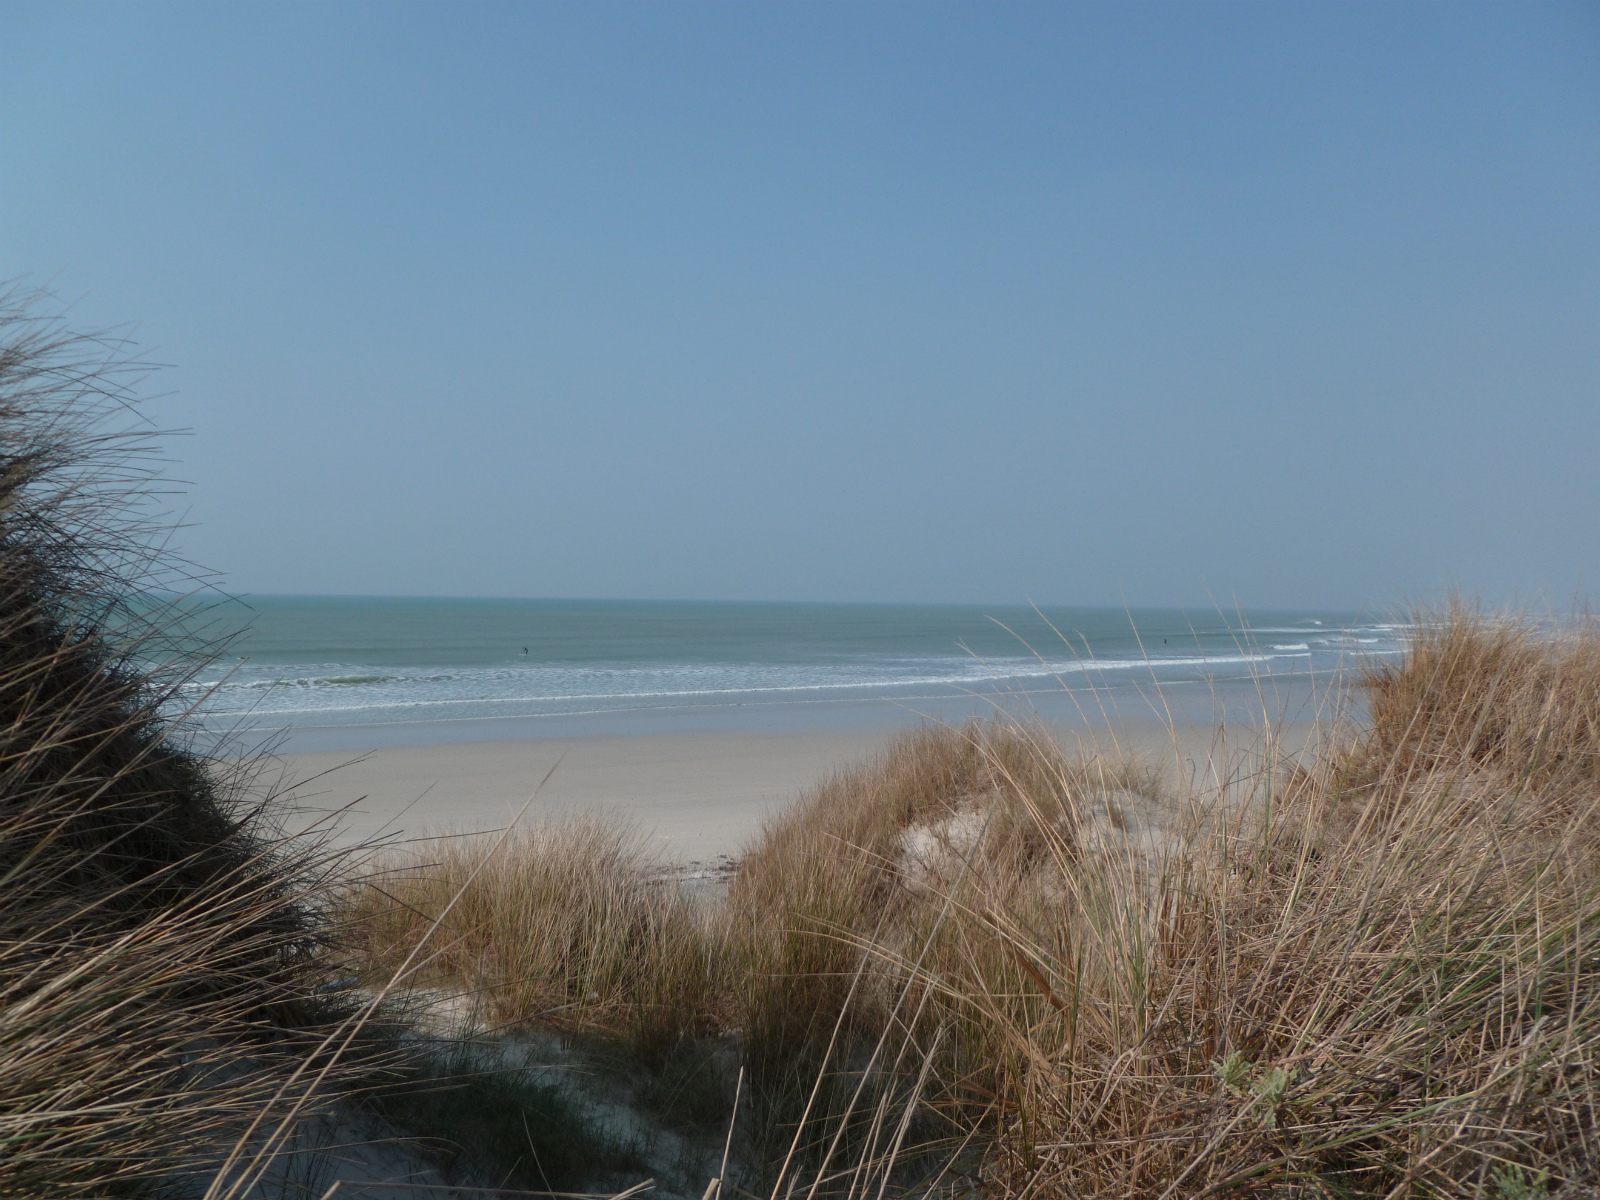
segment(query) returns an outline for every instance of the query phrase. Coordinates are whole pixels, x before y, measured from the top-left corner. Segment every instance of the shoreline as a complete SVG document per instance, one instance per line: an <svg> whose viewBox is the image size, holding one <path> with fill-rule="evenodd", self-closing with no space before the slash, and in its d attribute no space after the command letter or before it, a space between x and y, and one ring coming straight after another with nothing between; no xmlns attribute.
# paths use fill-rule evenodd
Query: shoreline
<svg viewBox="0 0 1600 1200"><path fill-rule="evenodd" d="M196 738L222 757L248 757L258 753L297 755L325 751L364 752L384 748L516 740L568 741L605 737L669 736L709 733L818 733L871 732L885 735L924 723L958 724L973 718L1021 719L1084 732L1115 726L1171 723L1198 726L1260 722L1265 714L1287 723L1325 719L1331 697L1341 689L1339 678L1287 675L1122 683L1094 687L944 691L901 696L759 700L718 703L681 703L574 712L342 721L308 720L272 724L244 719L228 729L195 729Z"/></svg>

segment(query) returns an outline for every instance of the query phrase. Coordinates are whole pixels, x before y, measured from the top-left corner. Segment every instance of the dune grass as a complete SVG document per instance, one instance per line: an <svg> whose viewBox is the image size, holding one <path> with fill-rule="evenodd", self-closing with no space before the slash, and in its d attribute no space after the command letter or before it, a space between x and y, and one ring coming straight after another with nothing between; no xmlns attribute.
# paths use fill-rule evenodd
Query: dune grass
<svg viewBox="0 0 1600 1200"><path fill-rule="evenodd" d="M153 435L130 415L139 371L113 339L74 335L46 315L40 296L0 295L0 1192L35 1196L127 1194L171 1189L212 1169L230 1140L278 1103L305 1098L293 1079L331 1078L329 1034L346 1016L322 994L328 929L322 910L336 862L314 838L286 842L242 798L246 782L189 748L181 721L181 695L209 649L180 628L183 606L156 593L194 583L161 552Z"/></svg>
<svg viewBox="0 0 1600 1200"><path fill-rule="evenodd" d="M653 1049L719 1036L737 1045L751 1085L746 1150L766 1163L766 1186L863 1192L952 1164L996 1194L1186 1196L1310 1188L1303 1194L1508 1196L1592 1182L1600 1031L1600 879L1596 837L1600 745L1600 639L1583 623L1555 631L1457 606L1419 619L1406 657L1365 671L1371 722L1290 761L1271 740L1182 779L1118 759L1069 758L1043 730L1004 724L921 730L901 738L879 760L837 775L768 827L750 848L724 907L698 910L661 884L617 830L590 822L530 831L469 892L434 969L493 998L498 1017L602 1030ZM376 959L404 945L477 853L465 843L429 863L392 863L366 902Z"/></svg>
<svg viewBox="0 0 1600 1200"><path fill-rule="evenodd" d="M629 830L595 820L532 826L502 838L393 853L355 881L313 839L278 840L170 716L197 664L174 607L149 598L163 571L138 505L150 495L146 435L103 431L127 399L102 340L75 338L0 300L0 1127L0 1192L28 1195L247 1194L295 1113L378 1064L357 1036L378 1003L339 1007L322 986L352 964L378 997L397 980L470 994L494 1024L533 1024L615 1045L654 1080L638 1093L703 1129L719 1119L730 1063L742 1064L748 1089L738 1141L748 1184L780 1197L969 1189L1015 1197L1270 1195L1524 1197L1585 1194L1599 1186L1600 1038L1600 638L1591 622L1537 623L1453 605L1417 615L1405 656L1363 669L1367 723L1290 759L1264 724L1258 744L1178 775L1114 756L1068 756L1044 729L1003 722L909 732L877 759L829 779L755 839L723 905L698 904L644 856ZM438 1087L434 1071L426 1096L475 1096L480 1143L537 1118L604 1143L553 1091ZM563 1180L582 1178L581 1162L551 1163ZM390 1108L427 1106L391 1089Z"/></svg>
<svg viewBox="0 0 1600 1200"><path fill-rule="evenodd" d="M485 862L482 840L433 843L429 850L392 855L349 891L344 917L359 943L361 964L379 974L404 957L447 905L454 905L415 974L417 982L462 982L479 999L482 1021L494 1025L536 1021L577 1033L601 1030L622 1035L639 1054L656 1058L683 1037L704 1033L722 962L711 925L675 890L656 881L638 840L626 827L602 819L580 818L517 828Z"/></svg>
<svg viewBox="0 0 1600 1200"><path fill-rule="evenodd" d="M393 977L364 993L347 988L334 952L345 932L333 903L355 860L316 833L282 837L274 826L277 798L250 771L197 749L183 718L198 674L225 646L209 640L205 582L163 551L171 520L160 510L159 439L136 415L141 369L115 337L76 335L49 314L49 297L18 291L0 296L0 1194L36 1196L156 1195L220 1199L322 1193L321 1175L347 1165L325 1136L370 1138L376 1170L428 1175L432 1163L396 1143L414 1134L455 1182L572 1180L596 1146L618 1157L606 1134L539 1079L463 1070L419 1040L384 999ZM426 947L413 945L394 974L404 976ZM520 1131L521 1143L502 1156L499 1133Z"/></svg>

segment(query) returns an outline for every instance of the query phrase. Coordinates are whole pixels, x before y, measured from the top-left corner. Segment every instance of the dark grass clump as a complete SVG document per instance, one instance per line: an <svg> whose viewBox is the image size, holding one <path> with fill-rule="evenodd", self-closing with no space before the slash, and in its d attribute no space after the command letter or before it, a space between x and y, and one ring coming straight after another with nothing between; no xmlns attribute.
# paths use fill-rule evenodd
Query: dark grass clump
<svg viewBox="0 0 1600 1200"><path fill-rule="evenodd" d="M307 1085L322 1069L306 1055L326 1038L333 1015L315 996L322 960L314 910L325 861L314 844L281 842L236 803L237 787L186 744L170 713L207 649L183 644L182 604L157 598L195 583L160 554L153 436L131 407L131 388L143 373L116 341L73 334L41 312L41 296L14 292L0 298L0 1193L54 1195L157 1190L210 1157L276 1096L296 1069Z"/></svg>
<svg viewBox="0 0 1600 1200"><path fill-rule="evenodd" d="M419 1131L411 1141L456 1178L492 1179L502 1189L579 1191L592 1186L598 1175L642 1175L649 1166L635 1149L539 1068L487 1068L470 1046L425 1057L410 1054L382 1086L366 1091L362 1103L397 1128Z"/></svg>

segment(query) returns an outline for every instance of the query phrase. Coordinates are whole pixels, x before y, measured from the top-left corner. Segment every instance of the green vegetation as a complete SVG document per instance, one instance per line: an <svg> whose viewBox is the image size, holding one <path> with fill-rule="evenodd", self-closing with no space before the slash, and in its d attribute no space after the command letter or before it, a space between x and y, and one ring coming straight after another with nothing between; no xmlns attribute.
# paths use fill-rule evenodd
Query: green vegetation
<svg viewBox="0 0 1600 1200"><path fill-rule="evenodd" d="M601 1171L640 1174L648 1168L636 1149L609 1131L567 1091L543 1078L543 1072L522 1068L487 1068L465 1045L426 1056L411 1055L379 1085L361 1093L361 1103L400 1130L415 1131L411 1139L457 1178L490 1179L505 1189L578 1191L591 1186Z"/></svg>

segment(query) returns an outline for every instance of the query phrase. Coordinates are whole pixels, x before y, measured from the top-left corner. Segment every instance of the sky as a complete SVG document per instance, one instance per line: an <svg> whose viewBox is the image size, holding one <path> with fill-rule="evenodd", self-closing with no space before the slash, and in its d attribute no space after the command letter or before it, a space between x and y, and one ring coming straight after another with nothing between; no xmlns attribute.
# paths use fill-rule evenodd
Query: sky
<svg viewBox="0 0 1600 1200"><path fill-rule="evenodd" d="M187 482L176 547L240 592L1085 604L1370 608L1462 588L1489 601L1572 606L1600 585L1600 5L1390 4L0 4L0 276L50 288L77 329L125 328L164 369L146 385L148 420L173 430L171 476Z"/></svg>

